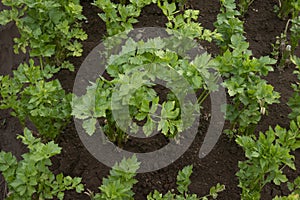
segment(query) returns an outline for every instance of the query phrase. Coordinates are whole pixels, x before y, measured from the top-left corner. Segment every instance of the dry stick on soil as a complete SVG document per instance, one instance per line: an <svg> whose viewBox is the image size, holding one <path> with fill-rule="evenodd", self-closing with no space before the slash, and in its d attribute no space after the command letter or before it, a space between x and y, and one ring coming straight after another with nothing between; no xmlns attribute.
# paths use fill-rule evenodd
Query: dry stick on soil
<svg viewBox="0 0 300 200"><path fill-rule="evenodd" d="M7 183L5 181L6 180L2 180L0 184L1 186L4 181L4 186L3 194L3 198L1 199L5 199L5 198L7 195Z"/></svg>

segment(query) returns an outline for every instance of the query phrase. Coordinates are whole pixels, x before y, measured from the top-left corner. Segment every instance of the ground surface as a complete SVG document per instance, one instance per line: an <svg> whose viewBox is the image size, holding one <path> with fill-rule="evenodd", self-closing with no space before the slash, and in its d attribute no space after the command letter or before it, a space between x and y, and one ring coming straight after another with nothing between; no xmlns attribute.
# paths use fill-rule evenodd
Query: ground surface
<svg viewBox="0 0 300 200"><path fill-rule="evenodd" d="M225 135L221 136L217 144L211 153L203 159L199 159L198 154L210 119L202 117L200 122L201 126L194 142L185 154L171 165L159 171L136 175L139 182L134 188L136 200L143 200L150 191L156 189L162 192L175 188L175 181L178 170L189 164L194 164L194 171L191 178L192 182L190 188L191 192L201 195L207 194L210 187L218 183L225 184L226 190L220 194L218 199L227 200L240 200L240 190L237 186L238 181L234 174L238 171L238 161L244 159L243 152L234 142L229 140ZM108 174L109 168L99 162L85 149L76 133L74 125L70 124L58 140L59 145L63 148L62 153L52 159L54 172L62 172L67 175L83 177L83 181L90 190L96 191L101 182L102 178ZM283 31L286 21L279 20L273 12L273 7L277 1L269 0L255 0L245 17L245 31L252 50L255 56L269 55L272 50L271 43L275 43L275 37ZM270 107L268 116L264 116L256 131L265 131L270 126L280 125L286 127L289 123L287 116L290 111L285 104L293 92L289 85L295 81L292 67L288 67L282 72L276 70L268 75L267 79L281 95L281 103ZM26 149L15 138L16 134L22 134L22 128L17 120L9 115L9 111L0 110L0 149L12 152L19 157ZM99 10L83 1L84 13L88 20L83 26L89 36L88 40L84 42L84 57L71 60L78 69L84 58L100 41L105 32L105 25L97 16ZM26 59L25 55L16 56L12 55L12 36L18 35L13 25L0 30L0 74L10 74L12 69L16 67L19 62ZM201 13L200 21L204 27L213 29L213 24L219 11L219 1L203 0L193 0L188 2L193 9L199 9ZM165 19L156 6L148 6L144 10L136 27L164 27ZM267 185L261 199L270 199L276 195L282 195L287 193L286 187L279 187L272 185ZM76 74L71 72L62 71L58 76L64 86L68 91L72 91L73 84ZM146 151L149 147L146 140L138 144L134 141L130 141L125 148ZM65 199L89 199L88 195L68 193ZM2 199L6 190L3 178L0 174L0 199ZM217 54L217 48L213 45L203 44L209 53ZM300 169L300 152L296 152L296 165ZM300 171L295 172L286 170L289 177L295 177ZM204 112L209 113L209 100L205 105ZM162 144L157 140L153 141L158 146Z"/></svg>

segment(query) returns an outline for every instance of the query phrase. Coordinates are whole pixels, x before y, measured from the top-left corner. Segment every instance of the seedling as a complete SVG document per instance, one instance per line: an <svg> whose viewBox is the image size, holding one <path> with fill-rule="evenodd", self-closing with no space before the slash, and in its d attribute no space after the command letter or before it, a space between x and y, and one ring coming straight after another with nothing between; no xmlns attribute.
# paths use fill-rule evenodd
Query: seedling
<svg viewBox="0 0 300 200"><path fill-rule="evenodd" d="M88 194L92 200L104 200L108 199L123 200L133 200L134 192L132 191L133 185L137 183L137 180L134 178L138 169L139 169L140 164L137 159L136 156L131 157L133 158L123 159L120 163L116 163L113 167L110 172L110 174L107 178L103 178L102 184L99 188L101 192L101 193L94 194L94 193L90 191L85 194Z"/></svg>
<svg viewBox="0 0 300 200"><path fill-rule="evenodd" d="M278 7L277 5L275 6L274 7L275 12L277 13L279 18L283 19L290 18L295 18L299 15L300 9L300 2L297 0L278 0Z"/></svg>
<svg viewBox="0 0 300 200"><path fill-rule="evenodd" d="M295 121L291 121L289 131L277 125L274 130L270 126L269 130L264 133L260 133L258 138L247 136L239 136L236 141L245 151L246 161L239 161L239 167L240 169L237 175L239 179L239 187L242 188L242 199L260 199L260 195L262 190L265 185L272 182L277 185L288 181L287 176L283 173L283 169L286 167L296 170L294 162L295 158L291 153L300 147L300 117L299 115Z"/></svg>
<svg viewBox="0 0 300 200"><path fill-rule="evenodd" d="M241 15L244 16L246 12L247 12L249 7L254 1L255 0L239 0L239 6Z"/></svg>
<svg viewBox="0 0 300 200"><path fill-rule="evenodd" d="M26 126L26 122L29 120L35 125L38 131L44 138L53 139L57 137L62 130L68 123L71 117L71 108L70 104L71 96L70 94L66 94L62 87L57 79L53 80L48 80L62 68L52 67L48 65L44 67L35 64L33 60L29 60L29 64L21 64L17 70L13 71L14 77L6 76L0 76L0 109L12 109L12 115L18 117L23 126Z"/></svg>
<svg viewBox="0 0 300 200"><path fill-rule="evenodd" d="M218 196L218 192L219 193L225 190L225 186L218 183L217 185L211 188L209 194L202 197L199 197L195 194L190 194L189 190L188 188L191 182L190 177L193 171L193 167L194 166L190 165L185 167L180 171L178 172L177 179L177 188L178 194L173 193L175 192L167 191L169 192L163 195L156 190L152 193L151 193L147 196L147 200L167 200L171 199L178 200L184 199L193 200L208 200L209 197L211 197L215 200Z"/></svg>
<svg viewBox="0 0 300 200"><path fill-rule="evenodd" d="M65 176L62 174L55 175L48 169L52 164L50 158L60 153L62 149L52 141L46 144L43 144L40 139L35 138L30 131L25 127L24 134L17 137L29 148L29 152L22 155L23 160L17 161L16 157L9 153L2 151L0 153L0 170L8 185L9 192L7 196L6 200L19 200L30 199L34 200L45 199L52 199L56 197L60 200L64 199L64 191L69 190L76 190L77 193L81 193L84 189L81 183L81 178L72 178L69 176Z"/></svg>
<svg viewBox="0 0 300 200"><path fill-rule="evenodd" d="M47 64L59 66L63 64L68 56L81 56L82 48L80 41L87 39L87 36L81 28L79 21L86 18L82 15L82 8L79 3L79 0L74 0L66 2L62 0L34 1L36 0L23 1L3 0L3 5L11 7L9 10L4 10L0 12L0 24L5 25L10 22L15 22L20 34L20 38L14 38L15 43L14 48L15 53L18 53L20 50L25 53L29 51L30 57L36 57Z"/></svg>
<svg viewBox="0 0 300 200"><path fill-rule="evenodd" d="M273 91L273 87L260 77L267 75L269 71L274 71L271 65L276 63L276 60L272 59L267 56L261 57L257 59L253 57L252 53L249 49L249 44L244 36L243 23L238 17L241 14L236 10L236 6L234 0L226 1L221 0L221 12L218 16L215 25L218 31L223 34L224 40L218 43L224 53L216 57L214 60L216 67L225 80L223 84L228 91L229 96L232 98L232 104L224 105L223 109L226 114L226 119L230 121L231 125L230 129L225 131L230 137L234 137L237 134L242 134L249 135L253 134L257 123L258 123L262 115L267 114L267 105L279 102L278 101L279 93Z"/></svg>

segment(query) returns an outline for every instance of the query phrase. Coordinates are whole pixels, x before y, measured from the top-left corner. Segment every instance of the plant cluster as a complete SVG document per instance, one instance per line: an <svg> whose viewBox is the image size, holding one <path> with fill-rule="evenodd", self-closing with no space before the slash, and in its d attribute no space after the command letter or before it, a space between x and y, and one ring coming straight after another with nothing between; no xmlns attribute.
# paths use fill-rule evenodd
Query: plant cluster
<svg viewBox="0 0 300 200"><path fill-rule="evenodd" d="M165 136L174 138L180 132L191 126L193 122L193 113L198 112L202 102L207 98L210 92L218 89L215 81L219 77L215 74L209 73L209 69L215 69L210 61L211 57L209 54L203 54L192 59L188 57L181 56L185 52L193 48L193 39L204 39L210 41L214 38L220 38L220 34L205 29L196 21L200 12L193 10L187 10L182 14L174 15L179 12L175 3L162 2L158 1L158 5L169 20L167 24L168 32L173 35L169 38L152 38L145 41L136 41L130 37L118 42L124 44L119 52L107 52L105 67L110 80L100 76L92 86L88 87L85 95L78 97L74 97L72 114L78 119L83 120L83 127L90 136L95 133L96 129L97 119L101 118L105 118L106 122L103 126L104 131L111 141L119 143L126 140L127 136L126 131L136 133L140 130L139 123L144 123L142 130L147 137L154 131L161 131ZM170 89L166 97L161 97L154 89L156 79L167 82L166 87ZM202 96L200 95L196 104L192 106L192 102L183 101L188 94L199 90L203 90ZM183 84L178 87L178 83L187 80L189 84ZM129 107L129 113L124 113L124 107ZM117 33L123 31L124 28L119 27ZM185 102L186 107L182 110L182 102ZM110 50L114 48L110 45L106 48ZM185 78L178 77L178 74L182 75ZM180 52L176 52L179 46ZM120 92L114 92L117 88ZM190 119L184 121L181 119Z"/></svg>
<svg viewBox="0 0 300 200"><path fill-rule="evenodd" d="M274 6L275 12L277 12L279 18L283 19L290 18L294 18L298 16L300 11L300 5L299 1L295 0L278 0L278 3L279 5Z"/></svg>
<svg viewBox="0 0 300 200"><path fill-rule="evenodd" d="M66 59L71 56L81 56L82 48L80 41L85 40L87 36L82 29L79 21L86 18L81 14L82 8L77 0L64 1L57 0L39 1L32 0L24 1L16 1L6 0L1 3L11 8L0 12L0 24L5 25L10 22L14 22L21 36L14 39L15 43L14 48L15 53L23 52L28 54L30 58L29 62L20 64L17 69L13 71L13 76L0 76L0 109L12 109L12 115L18 117L23 126L33 123L41 137L48 139L55 139L61 131L68 123L71 118L71 94L67 94L60 84L59 80L52 77L62 69L74 70L74 66ZM23 154L23 160L17 162L16 158L10 153L1 152L0 160L2 173L8 184L9 192L6 199L51 199L55 197L59 199L63 199L65 190L69 190L76 189L77 193L84 190L80 178L65 177L61 174L55 176L48 168L51 164L50 157L60 153L61 149L52 141L44 145L39 139L35 139L26 127L23 136L18 136L29 149L29 153Z"/></svg>
<svg viewBox="0 0 300 200"><path fill-rule="evenodd" d="M240 9L240 12L242 16L245 15L245 14L248 10L249 6L255 1L253 0L239 0L239 4L238 5Z"/></svg>
<svg viewBox="0 0 300 200"><path fill-rule="evenodd" d="M134 200L134 194L132 190L133 185L137 183L137 180L134 178L138 169L140 164L135 156L131 157L133 158L123 159L120 163L116 163L111 170L108 178L103 178L102 184L99 188L101 192L96 194L90 191L87 193L92 200L105 200L109 199L120 200ZM218 184L210 189L210 191L208 195L199 198L196 194L189 194L188 186L191 184L190 177L192 173L193 165L184 167L181 171L178 172L177 179L177 190L179 194L172 193L171 191L163 195L156 190L150 193L147 197L148 200L165 200L169 199L184 200L207 200L209 196L216 200L219 192L222 192L226 186Z"/></svg>
<svg viewBox="0 0 300 200"><path fill-rule="evenodd" d="M296 83L292 85L295 92L288 103L292 111L289 116L291 120L289 129L278 126L256 136L255 129L262 116L267 114L268 105L279 102L280 95L274 89L263 77L273 70L273 65L277 63L281 69L290 61L296 66L295 72L300 82L300 58L294 55L299 43L300 33L299 1L291 0L279 1L278 14L281 18L289 18L285 31L274 46L274 60L268 56L254 58L244 35L243 21L239 18L244 15L253 0L239 0L239 12L235 0L220 0L221 8L214 25L216 30L205 29L198 21L200 10L182 9L187 1L147 0L122 0L118 3L107 0L95 0L93 4L103 11L98 15L106 24L107 37L104 45L106 49L104 65L107 77L101 76L88 86L84 95L78 96L66 92L54 75L63 69L74 70L74 66L66 59L72 56L81 56L82 50L81 42L88 37L81 28L80 21L85 19L78 0L51 0L41 1L31 0L21 1L3 0L3 4L12 8L0 12L0 25L15 22L21 36L15 39L15 53L21 52L30 54L29 62L20 64L13 72L13 76L0 76L0 109L12 109L12 115L18 117L24 127L32 122L42 138L55 139L73 116L82 121L82 126L88 135L96 133L97 123L100 123L108 139L119 144L125 143L129 133L137 133L141 131L148 137L154 132L160 132L168 138L174 138L190 127L201 110L202 103L211 93L223 87L227 90L230 100L223 108L226 118L230 123L230 128L225 132L230 136L236 138L236 142L244 149L246 160L239 162L239 186L242 190L241 199L259 199L262 190L268 182L278 185L286 182L292 194L285 197L277 197L273 199L299 199L300 191L300 177L296 178L293 182L289 182L283 170L286 166L295 170L293 151L300 148L300 84ZM61 174L55 176L49 169L51 165L50 157L60 153L61 148L52 141L44 144L25 127L24 136L18 136L28 148L29 152L22 155L23 160L19 161L10 153L0 151L0 169L8 184L9 192L6 199L63 199L65 190L75 190L80 193L84 190L80 178L65 177ZM108 177L103 179L99 193L87 192L91 199L97 200L104 199L129 200L134 198L133 185L137 183L135 177L140 164L135 156L115 164ZM144 7L151 4L156 4L167 18L166 32L170 37L157 37L138 41L133 37L126 36L133 28ZM209 198L215 199L225 186L218 184L211 189L208 195L200 197L188 190L193 165L187 166L177 174L177 188L164 194L155 190L147 196L147 200L172 199L205 200ZM220 54L213 57L207 53L195 56L187 54L196 47L195 42L205 41L214 42L220 47ZM160 94L156 87L157 82L164 83L168 89L164 95ZM195 93L200 93L195 101L185 97ZM217 84L220 78L224 79L222 87Z"/></svg>
<svg viewBox="0 0 300 200"><path fill-rule="evenodd" d="M108 55L107 72L113 80L109 81L101 77L96 81L100 82L88 88L87 95L75 100L73 114L76 118L85 120L82 125L89 134L93 134L96 128L97 118L106 118L107 122L104 127L113 125L113 127L105 128L107 136L115 142L119 135L122 141L127 137L123 132L128 130L128 115L123 115L122 122L124 122L123 131L115 127L116 123L112 117L113 109L120 109L124 106L130 106L130 116L139 121L145 120L143 130L146 135L150 135L155 130L160 131L167 136L174 136L183 130L182 123L178 117L182 114L178 103L181 99L174 99L174 95L168 95L170 102L165 102L159 107L159 97L153 89L153 79L146 68L144 72L138 71L133 71L137 66L153 64L162 64L174 69L191 83L193 90L205 89L199 100L201 106L202 101L208 96L212 88L217 89L215 85L206 86L205 81L212 83L219 77L208 75L205 65L217 70L226 79L224 85L229 90L229 95L233 97L233 105L228 105L226 109L226 118L230 120L232 124L230 134L249 134L253 133L255 126L259 121L262 114L266 113L267 105L278 102L279 94L273 91L273 87L261 78L274 69L270 66L277 61L268 57L252 58L252 53L248 49L249 45L243 35L243 22L237 18L240 14L236 9L235 1L222 1L221 13L215 25L217 29L212 32L205 29L197 22L199 11L195 10L185 10L182 14L176 7L175 3L162 2L158 1L158 5L167 17L168 21L166 25L169 32L175 35L166 42L157 37L146 42L142 41L136 43L132 38L127 39L119 54ZM214 38L225 53L208 62L210 57L202 55L189 63L185 58L181 58L173 49L179 46L185 51L193 48L186 45L191 42L180 42L183 38L213 41ZM124 92L118 94L116 98L123 102L114 102L114 104L123 106L119 108L110 106L113 89L119 84L123 85ZM165 104L172 113L169 117L157 116L156 112L158 108L165 110ZM131 131L136 132L140 129L133 122L130 126ZM96 96L95 102L85 101L91 94ZM168 77L156 77L169 82L171 86L172 80ZM134 95L130 100L128 94L136 89ZM169 41L176 41L177 46L171 45ZM151 70L160 68L151 66ZM125 29L120 27L118 33ZM158 120L153 120L154 115ZM140 101L143 96L144 101ZM114 130L112 134L109 130Z"/></svg>
<svg viewBox="0 0 300 200"><path fill-rule="evenodd" d="M243 33L244 35L243 21L241 21L238 17L241 15L239 11L236 10L236 5L234 0L220 0L221 5L220 12L217 16L217 20L214 24L215 28L216 27L218 34L219 32L222 36L222 40L217 40L216 42L223 52L230 48L229 44L231 44L231 39L233 35L238 35L243 37L244 39Z"/></svg>
<svg viewBox="0 0 300 200"><path fill-rule="evenodd" d="M14 47L15 53L18 53L20 50L25 53L29 51L30 56L45 60L49 64L60 66L68 56L81 56L82 48L80 41L84 40L88 37L81 28L79 21L86 18L82 15L82 8L79 3L79 0L68 0L67 2L63 0L53 0L41 1L31 0L25 1L3 0L2 4L11 8L10 10L4 10L0 12L0 24L3 25L13 21L16 25L20 33L20 37L14 39L15 43L16 43Z"/></svg>
<svg viewBox="0 0 300 200"><path fill-rule="evenodd" d="M294 161L295 157L291 154L297 149L299 149L300 127L299 102L299 84L292 85L295 91L294 96L290 99L288 105L292 108L292 113L288 116L295 121L290 122L289 130L278 126L263 133L259 133L258 138L253 135L255 127L251 128L251 124L257 124L260 118L260 115L266 112L264 104L278 103L279 94L273 91L273 87L258 77L261 76L266 76L268 72L273 70L271 65L276 63L277 61L268 57L252 58L252 54L248 49L249 44L245 40L241 32L231 35L231 42L224 45L228 47L222 57L221 55L219 63L222 75L228 78L224 82L230 96L232 96L233 106L228 105L226 116L231 122L231 129L228 133L242 133L242 135L237 136L236 141L245 151L246 160L239 162L239 170L237 174L239 181L239 186L242 190L241 199L260 199L261 193L265 185L272 182L277 185L289 181L283 171L286 166L296 171ZM282 60L278 63L280 68L287 64L286 60L291 59L295 65L299 65L299 59L295 56L290 57L294 52L298 45L299 39L298 16L291 20L292 23L291 28L290 44L286 41L289 22L287 23L285 32L281 37L281 41L277 41L277 47L282 49L280 56L274 58ZM299 199L297 187L298 183L298 177L294 183L288 183L289 188L292 192L288 197L276 197L273 199ZM225 32L233 32L228 23L223 26L220 22L217 26L225 27ZM224 7L229 10L236 7L228 5ZM238 130L235 131L234 125L238 125ZM238 13L230 17L234 18L239 15ZM222 69L228 69L229 70L222 73ZM235 60L239 61L239 65L235 64ZM224 68L224 63L228 63L228 65ZM231 59L236 56L240 59ZM239 23L241 29L242 31L242 23ZM299 74L297 69L294 74ZM221 16L222 21L226 17ZM232 75L234 72L239 72L235 75ZM233 69L232 66L239 66ZM240 20L236 18L236 23ZM255 66L259 67L256 71ZM259 103L258 106L254 102ZM250 72L251 69L255 71ZM253 87L259 86L254 89Z"/></svg>
<svg viewBox="0 0 300 200"><path fill-rule="evenodd" d="M246 161L239 162L240 171L236 174L239 179L239 185L242 189L242 199L260 199L261 192L265 185L272 182L277 185L287 182L288 188L292 193L288 196L280 197L276 196L274 199L278 200L289 199L299 199L299 177L295 179L293 183L289 182L283 171L286 166L296 171L296 167L294 163L295 157L291 153L300 148L300 113L299 108L300 104L299 91L299 83L291 84L295 92L293 96L289 99L288 104L292 111L289 115L290 120L291 118L290 126L288 130L277 125L275 129L269 128L269 130L264 133L260 133L258 139L254 136L239 136L236 141L245 151ZM296 67L294 74L298 75L298 80L300 80L299 71L299 67L300 61L298 57L290 54L292 53L298 45L299 39L299 32L300 32L294 20L291 29L291 39L293 46L288 55L286 55L285 59L290 59ZM278 66L283 66L287 63L281 61Z"/></svg>
<svg viewBox="0 0 300 200"><path fill-rule="evenodd" d="M197 104L193 106L192 102L184 100L187 95L195 90L204 89L208 94L210 89L205 83L203 76L204 71L207 79L214 78L207 72L210 66L210 55L204 54L196 57L192 62L188 62L185 58L180 58L177 53L168 49L163 39L159 38L151 39L145 42L135 42L130 37L126 42L118 56L112 55L115 59L107 66L107 73L113 78L109 81L102 77L98 78L96 82L92 86L88 87L86 95L73 98L73 110L72 114L79 119L83 119L83 126L88 134L93 134L96 129L97 118L103 117L107 119L104 130L116 130L116 127L105 128L111 125L116 125L111 120L118 120L119 126L124 127L126 132L129 123L131 133L136 133L139 129L138 122L144 121L143 131L147 137L154 131L160 131L168 137L175 137L177 133L190 126L193 121L193 114L199 110ZM153 88L156 78L167 82L166 87L171 89L166 98L162 103L161 98ZM177 83L184 80L175 73L182 73L183 77L190 82L187 84L182 83L180 87ZM207 96L207 94L199 97L198 102L201 103ZM129 107L129 115L123 111L125 107ZM110 132L106 132L110 139L118 137L116 136L111 136ZM185 108L183 109L179 106L185 101ZM117 115L111 116L114 111ZM135 121L130 121L132 116ZM119 132L114 133L119 135ZM120 92L113 92L117 90Z"/></svg>
<svg viewBox="0 0 300 200"><path fill-rule="evenodd" d="M0 170L8 184L9 192L6 199L9 200L24 200L52 199L56 197L61 200L64 198L64 191L69 190L76 190L76 192L81 193L84 189L83 184L81 184L81 178L73 178L59 174L55 176L49 169L52 164L50 158L60 153L62 149L52 141L45 144L42 143L40 139L35 138L30 131L25 127L24 134L17 137L29 148L29 152L22 155L23 160L19 161L9 152L0 151Z"/></svg>
<svg viewBox="0 0 300 200"><path fill-rule="evenodd" d="M100 9L104 12L99 14L99 16L106 24L106 29L108 36L112 36L120 33L124 31L132 29L134 24L138 22L137 18L138 18L141 12L142 8L149 4L154 3L157 1L155 0L130 0L128 4L126 4L126 1L121 1L121 3L113 3L112 1L108 0L95 0L93 4L94 5L100 8Z"/></svg>
<svg viewBox="0 0 300 200"><path fill-rule="evenodd" d="M298 78L298 82L294 84L292 84L292 88L294 89L294 94L289 100L287 104L291 108L292 112L289 114L289 118L295 120L299 115L300 117L300 58L293 56L291 60L292 60L293 64L295 64L297 68L298 69L294 71L294 74L296 74Z"/></svg>
<svg viewBox="0 0 300 200"><path fill-rule="evenodd" d="M116 163L111 170L109 175L108 178L103 178L102 184L99 188L101 192L96 194L92 193L93 192L88 193L90 196L92 200L105 200L109 199L120 200L129 200L133 199L134 193L132 190L133 186L138 181L134 178L138 169L139 169L140 164L137 159L135 155L131 158L126 159L124 158L120 163Z"/></svg>
<svg viewBox="0 0 300 200"><path fill-rule="evenodd" d="M20 65L13 73L13 78L9 76L0 76L0 97L1 95L0 104L0 109L13 109L12 115L18 117L21 123L25 126L28 119L29 120L34 123L38 131L42 136L53 139L56 138L62 129L70 119L71 107L70 103L71 99L71 95L66 93L64 89L61 87L60 82L56 79L48 81L56 73L60 70L59 68L50 66L48 65L43 68L40 66L35 65L33 60L29 60L29 64L25 63Z"/></svg>
<svg viewBox="0 0 300 200"><path fill-rule="evenodd" d="M267 114L267 106L274 103L278 103L279 93L275 92L272 86L260 77L266 76L268 72L273 71L273 67L271 65L276 63L276 60L272 59L267 56L265 56L258 58L253 57L252 53L249 49L249 44L244 36L243 23L238 17L241 14L236 10L236 6L233 0L226 1L221 1L222 5L221 12L218 16L215 25L219 33L222 33L224 39L219 45L224 52L223 54L217 56L214 60L216 67L225 79L223 84L228 91L229 96L232 98L232 103L228 104L224 107L224 111L226 111L226 119L231 122L231 127L226 133L233 137L236 134L253 134L257 123L260 121L261 115Z"/></svg>
<svg viewBox="0 0 300 200"><path fill-rule="evenodd" d="M24 53L29 53L30 59L29 64L25 63L19 65L17 69L13 73L13 77L7 76L0 76L0 95L1 99L0 104L0 109L13 109L13 115L18 117L22 124L25 126L28 120L35 125L35 127L42 136L46 138L53 139L57 137L61 131L68 123L71 118L71 108L70 104L71 98L71 94L66 94L58 79L53 79L54 74L63 69L67 69L73 71L74 67L66 58L70 56L81 56L82 48L80 41L84 40L88 37L81 28L79 21L86 18L81 14L82 8L77 0L73 0L67 2L59 0L37 1L33 0L25 1L16 1L6 0L1 2L12 9L0 11L0 24L4 25L10 22L14 22L19 30L20 37L14 39L15 43L14 48L16 54L21 50Z"/></svg>
<svg viewBox="0 0 300 200"><path fill-rule="evenodd" d="M200 23L198 22L197 21L199 17L200 12L199 10L187 9L183 11L178 10L178 9L175 3L168 3L168 1L164 1L162 2L158 0L157 4L160 9L162 10L163 14L167 17L168 21L166 24L167 29L173 34L179 38L177 39L183 39L187 38L191 39L206 40L210 42L214 39L218 40L222 40L222 35L215 30L216 31L211 31L202 27ZM182 45L182 41L178 43Z"/></svg>
<svg viewBox="0 0 300 200"><path fill-rule="evenodd" d="M170 191L164 195L160 193L156 190L152 193L151 193L147 196L147 200L167 200L171 199L178 200L208 200L208 197L213 197L211 198L216 199L218 197L218 193L224 191L225 187L224 185L220 185L219 183L215 186L211 187L209 194L202 197L199 197L195 194L190 194L188 188L191 182L190 177L192 173L193 166L191 165L185 167L180 171L178 172L177 179L177 190L179 194L176 194Z"/></svg>
<svg viewBox="0 0 300 200"><path fill-rule="evenodd" d="M293 181L295 182L289 182L287 183L288 187L288 188L291 192L292 193L287 196L281 197L276 196L274 199L275 200L295 200L299 199L300 191L300 177L298 177Z"/></svg>
<svg viewBox="0 0 300 200"><path fill-rule="evenodd" d="M276 41L274 45L272 43L273 49L272 55L278 60L279 66L278 66L280 70L283 70L285 66L291 62L291 56L293 56L297 47L298 47L300 38L300 15L299 17L300 9L300 5L298 1L292 1L286 0L285 2L284 0L279 13L279 17L285 18L289 17L288 18L285 29L281 34L281 35L276 37ZM291 15L288 14L291 13ZM282 14L285 13L284 15Z"/></svg>
<svg viewBox="0 0 300 200"><path fill-rule="evenodd" d="M273 130L270 126L269 130L264 133L260 133L258 138L249 136L239 136L236 141L245 151L246 161L240 161L239 164L240 169L237 175L239 179L239 185L242 189L242 199L260 199L260 195L263 188L266 184L272 182L277 185L288 181L287 177L283 174L283 170L286 166L294 170L296 170L294 162L295 157L290 153L300 148L300 117L299 115L295 121L291 121L289 131L277 125Z"/></svg>
<svg viewBox="0 0 300 200"><path fill-rule="evenodd" d="M267 106L274 103L278 103L279 93L275 92L273 86L269 84L264 79L260 78L267 75L269 71L273 71L272 65L276 61L268 57L262 57L258 59L252 58L252 54L248 49L249 44L243 40L245 39L238 35L234 35L232 38L231 50L227 50L223 55L217 56L215 60L219 68L221 74L225 77L224 84L228 91L229 96L232 97L232 104L228 104L224 110L226 110L226 117L231 123L231 128L226 132L231 135L240 134L253 134L257 124L260 120L261 116L267 113Z"/></svg>

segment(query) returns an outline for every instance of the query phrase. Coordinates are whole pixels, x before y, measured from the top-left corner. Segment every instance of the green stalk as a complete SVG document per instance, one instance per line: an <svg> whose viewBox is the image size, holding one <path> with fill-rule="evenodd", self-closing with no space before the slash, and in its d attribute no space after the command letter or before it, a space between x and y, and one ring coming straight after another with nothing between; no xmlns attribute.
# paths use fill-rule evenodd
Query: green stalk
<svg viewBox="0 0 300 200"><path fill-rule="evenodd" d="M41 66L41 70L44 70L43 61L42 56L39 56L40 66Z"/></svg>
<svg viewBox="0 0 300 200"><path fill-rule="evenodd" d="M202 105L203 101L210 95L210 92L206 93L204 97L201 99L199 97L198 101L198 104L201 105ZM199 102L199 100L200 100L200 101Z"/></svg>
<svg viewBox="0 0 300 200"><path fill-rule="evenodd" d="M206 95L207 97L207 92L205 89L200 95L197 100L197 103L200 104L200 102L204 102L202 100Z"/></svg>

